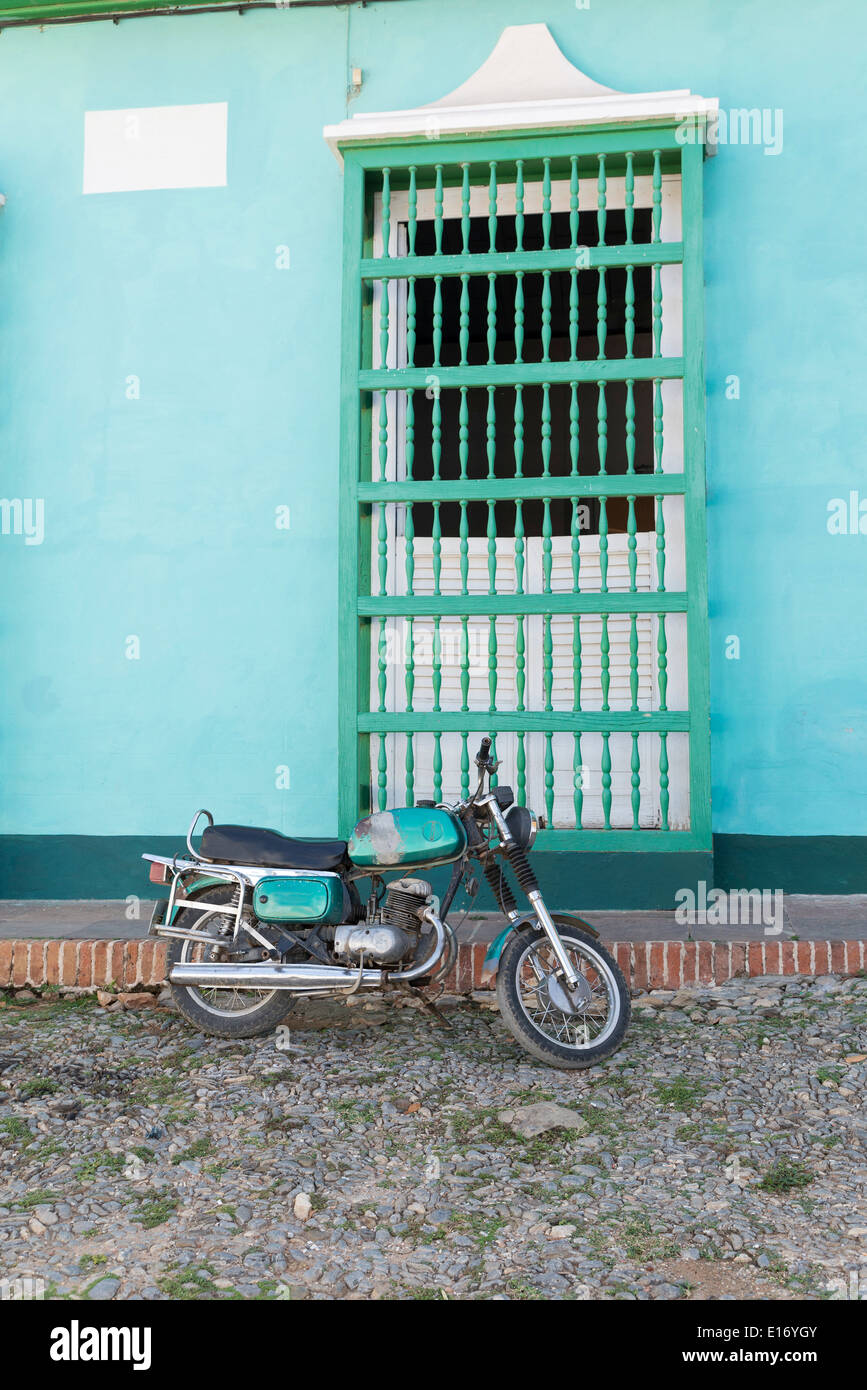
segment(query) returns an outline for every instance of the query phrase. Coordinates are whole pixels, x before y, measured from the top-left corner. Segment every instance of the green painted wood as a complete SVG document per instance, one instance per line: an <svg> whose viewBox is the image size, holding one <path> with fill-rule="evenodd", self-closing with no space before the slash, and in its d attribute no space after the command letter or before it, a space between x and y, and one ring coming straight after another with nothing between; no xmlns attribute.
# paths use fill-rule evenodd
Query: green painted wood
<svg viewBox="0 0 867 1390"><path fill-rule="evenodd" d="M495 354L497 338L497 310L496 287L496 273L491 271L488 275L487 320L487 340L488 362L491 366L495 365Z"/></svg>
<svg viewBox="0 0 867 1390"><path fill-rule="evenodd" d="M436 165L444 166L448 162L450 186L459 186L461 161L493 160L511 168L519 151L525 162L540 163L546 156L552 159L552 178L569 177L571 156L587 156L596 162L600 149L604 148L609 171L625 168L625 154L630 150L634 151L636 172L650 174L655 151L660 153L660 169L677 169L683 149L673 124L662 122L648 122L641 127L602 122L579 131L541 130L530 135L524 130L504 131L493 137L479 137L443 134L435 142L427 139L394 141L372 139L368 142L355 140L341 147L345 159L378 174L387 163L391 168L393 184L397 172L414 163L419 171L419 186L434 187ZM692 147L701 151L700 143Z"/></svg>
<svg viewBox="0 0 867 1390"><path fill-rule="evenodd" d="M661 354L662 310L661 269L658 263L653 265L652 272L653 279L652 298L652 336L653 358L658 359Z"/></svg>
<svg viewBox="0 0 867 1390"><path fill-rule="evenodd" d="M577 155L570 155L570 246L573 250L577 249L579 228L579 193L580 181Z"/></svg>
<svg viewBox="0 0 867 1390"><path fill-rule="evenodd" d="M442 276L437 274L434 278L435 289L434 294L432 343L433 347L433 366L439 369L441 357L443 328ZM397 384L409 386L423 384L417 381L405 381ZM407 372L411 371L420 376L418 369L406 369L401 375L405 376ZM428 373L423 373L426 381ZM363 373L361 383L364 387Z"/></svg>
<svg viewBox="0 0 867 1390"><path fill-rule="evenodd" d="M570 271L569 324L570 361L575 361L577 357L579 338L579 305L580 301L577 269L573 267Z"/></svg>
<svg viewBox="0 0 867 1390"><path fill-rule="evenodd" d="M546 156L543 160L542 207L543 249L550 250L550 242L552 221L551 204L551 158Z"/></svg>
<svg viewBox="0 0 867 1390"><path fill-rule="evenodd" d="M637 614L650 611L661 615L657 630L657 659L661 630L664 654L666 612L688 612L690 675L695 663L695 640L701 645L707 603L694 624L693 576L705 564L703 534L697 550L696 518L704 527L703 498L696 477L662 474L661 380L684 377L684 416L687 421L692 375L693 407L704 398L695 394L695 344L701 347L700 263L701 227L690 223L689 205L700 207L701 149L677 149L673 130L659 126L651 130L602 130L560 137L552 133L534 139L446 140L435 151L414 144L347 151L347 168L371 167L380 180L388 167L389 188L434 188L435 256L415 257L415 233L408 257L370 259L369 221L355 244L354 269L365 287L375 279L403 278L407 283L407 302L414 297L416 275L434 275L434 354L436 377L432 418L433 481L428 484L371 482L365 440L358 438L354 482L356 601L349 616L356 629L357 672L360 678L364 644L358 641L370 622L402 614L408 618L458 616L463 631L462 708L457 726L443 712L403 714L403 721L378 728L368 725L371 718L400 720L401 716L357 714L365 706L364 685L358 679L353 733L357 746L356 765L360 773L370 737L393 731L406 735L407 788L411 792L416 733L435 734L435 756L441 756L439 741L444 731L460 734L462 782L466 775L467 739L472 731L498 732L497 691L497 616L514 617L516 649L525 647L525 617L535 612L543 617L543 696L551 704L552 671L545 669L544 646L554 612L573 615L573 685L580 706L580 670L576 681L576 649L580 666L580 613L602 613L606 667L610 659L607 640L608 614L627 613L630 619L630 711L597 711L596 732L603 734L603 807L606 831L544 831L551 847L587 847L599 836L607 847L651 848L650 835L657 834L667 847L705 845L709 831L709 763L695 775L691 748L690 791L693 810L692 829L674 834L668 830L667 732L694 733L696 713L691 690L689 712L660 710L650 716L637 710ZM597 212L600 246L592 249L597 277L597 362L550 362L551 272L561 268L570 271L570 355L578 355L577 269L573 257L550 251L552 179L570 179L570 238L577 243L578 160L589 155L597 167ZM597 418L598 477L581 478L581 495L600 498L599 552L602 587L600 594L550 594L550 499L569 495L573 506L573 585L577 591L580 567L580 533L576 533L579 430L577 386L591 380L600 384ZM363 552L373 505L407 505L407 590L412 590L413 540L412 503L433 502L432 544L435 594L426 600L409 592L402 598L371 594L363 581L370 562ZM637 497L684 494L687 525L687 584L685 593L637 594ZM488 508L488 595L440 596L441 545L440 504L457 499L464 513L470 501L484 500ZM461 366L442 368L443 275L461 276L462 298L470 272L488 275L488 365L469 367L469 341L461 341ZM496 277L509 271L542 273L541 362L522 363L524 334L523 282L515 302L515 363L496 363ZM488 179L489 252L469 255L467 238L462 237L464 256L442 256L442 199L444 187L470 188L474 172ZM373 393L379 391L380 424L385 391L405 392L430 387L429 371L413 367L415 342L406 367L373 369L365 345L369 341L370 303L365 289L359 307L361 352L353 384L362 425ZM661 358L661 265L679 261L684 265L684 299L691 272L698 289L698 332L688 337L685 310L683 359ZM562 712L515 710L510 731L518 735L519 784L526 793L526 732L542 733L545 749L545 803L549 818L553 812L552 732L572 731L575 768L580 767L580 737L587 724L563 724ZM660 817L666 829L655 832L637 830L640 808L640 762L636 768L638 732L654 728L646 719L660 718ZM610 829L612 772L609 734L618 730L631 732L632 832ZM607 592L607 497L626 497L630 588L627 594ZM468 706L468 622L470 615L487 617L489 708L480 726ZM550 479L550 385L570 385L570 480ZM523 500L543 500L543 594L523 594ZM497 594L495 502L507 499L515 504L515 564L518 594ZM625 381L627 475L607 476L607 382ZM523 479L523 385L542 386L542 478ZM662 171L684 164L684 242L675 246L660 242ZM515 475L496 478L494 391L499 385L515 389L514 436ZM488 479L468 480L468 389L483 386L487 392L486 441ZM617 266L627 271L626 354L623 359L608 359L608 303L606 269ZM635 381L653 381L653 476L635 475ZM524 253L523 181L527 158L542 172L543 251ZM652 360L634 358L634 266L651 265ZM442 483L442 419L439 397L441 389L460 391L457 455L462 477L458 482ZM516 171L516 248L514 252L496 251L498 166ZM626 176L626 246L607 247L607 178ZM634 246L634 177L653 174L652 246ZM387 286L381 289L380 358L387 357L390 307ZM691 437L685 429L685 459L695 458L696 438L701 440L701 485L703 490L703 418ZM381 793L383 745L377 765L377 796ZM610 671L605 669L603 706L608 706ZM695 799L708 772L705 805ZM519 704L525 703L525 672L521 669ZM656 540L664 565L664 527ZM577 801L576 826L581 824L582 802ZM414 428L410 406L406 439ZM662 702L664 706L666 674L662 668ZM707 704L699 710L700 722L706 715ZM408 660L412 664L412 625ZM570 717L582 721L580 709ZM573 788L574 807L580 788Z"/></svg>
<svg viewBox="0 0 867 1390"><path fill-rule="evenodd" d="M524 592L523 584L525 557L525 538L523 518L523 499L517 498L515 502L515 520L514 539L516 586L516 593L520 595Z"/></svg>
<svg viewBox="0 0 867 1390"><path fill-rule="evenodd" d="M690 740L690 790L691 828L703 849L712 849L711 808L709 645L707 582L707 543L705 513L706 478L705 469L705 425L703 223L702 145L684 147L682 159L684 242L683 295L683 340L688 369L684 382L684 464L687 486L684 508L688 604L688 704L695 724Z"/></svg>
<svg viewBox="0 0 867 1390"><path fill-rule="evenodd" d="M652 242L655 244L660 242L662 189L661 170L661 154L659 150L654 150L653 155L652 190Z"/></svg>
<svg viewBox="0 0 867 1390"><path fill-rule="evenodd" d="M467 502L463 499L460 503L459 540L459 559L461 590L461 595L466 595L468 591L469 551L469 528Z"/></svg>
<svg viewBox="0 0 867 1390"><path fill-rule="evenodd" d="M517 732L517 744L516 767L517 771L516 788L517 800L519 805L526 806L526 766L525 733L523 728Z"/></svg>
<svg viewBox="0 0 867 1390"><path fill-rule="evenodd" d="M391 232L390 209L390 169L387 165L382 171L381 206L382 228L382 258L388 258Z"/></svg>
<svg viewBox="0 0 867 1390"><path fill-rule="evenodd" d="M443 163L437 163L435 172L436 172L434 212L435 254L440 255L442 251L444 194L443 189Z"/></svg>
<svg viewBox="0 0 867 1390"><path fill-rule="evenodd" d="M411 726L416 732L438 730L442 732L567 732L630 732L636 729L642 732L689 732L690 717L687 711L640 711L637 715L627 711L583 711L579 713L568 711L500 711L493 715L486 709L472 711L415 711ZM360 712L357 727L367 732L403 731L408 724L403 713Z"/></svg>
<svg viewBox="0 0 867 1390"><path fill-rule="evenodd" d="M634 267L630 262L626 269L625 314L625 355L627 359L632 358L634 354L635 313Z"/></svg>
<svg viewBox="0 0 867 1390"><path fill-rule="evenodd" d="M631 475L635 470L634 466L635 456L635 412L634 389L634 378L628 378L626 385L625 430L626 441L627 473Z"/></svg>
<svg viewBox="0 0 867 1390"><path fill-rule="evenodd" d="M519 157L516 161L515 201L515 209L516 250L519 254L523 251L524 221L524 160Z"/></svg>
<svg viewBox="0 0 867 1390"><path fill-rule="evenodd" d="M543 503L542 550L542 592L547 595L551 593L552 560L552 538L551 497L544 497Z"/></svg>
<svg viewBox="0 0 867 1390"><path fill-rule="evenodd" d="M581 562L580 541L580 515L579 511L580 503L579 498L574 498L572 506L570 544L572 568L573 590L575 594L580 593L580 566Z"/></svg>
<svg viewBox="0 0 867 1390"><path fill-rule="evenodd" d="M369 780L369 740L357 734L357 711L361 702L369 698L364 682L369 678L369 642L360 640L362 631L357 612L357 593L364 588L360 564L360 549L369 531L369 519L359 519L357 492L360 470L363 477L365 441L369 450L369 433L362 429L363 405L357 386L364 319L370 313L362 298L362 282L356 271L366 248L364 230L364 172L359 164L349 160L344 169L344 198L342 316L344 328L341 349L338 585L338 624L341 660L338 664L338 760L341 773L338 784L338 817L340 833L347 836L359 817L361 786Z"/></svg>
<svg viewBox="0 0 867 1390"><path fill-rule="evenodd" d="M656 498L655 513L655 545L657 580L657 591L662 592L665 588L665 534L663 500L661 496Z"/></svg>
<svg viewBox="0 0 867 1390"><path fill-rule="evenodd" d="M357 599L357 610L363 616L389 615L418 616L459 616L464 612L473 615L494 613L502 615L536 614L548 611L560 614L571 613L686 612L689 600L686 592L646 593L631 594L626 591L604 591L600 594L586 593L577 595L572 593L475 595L390 596L360 595Z"/></svg>
<svg viewBox="0 0 867 1390"><path fill-rule="evenodd" d="M484 501L491 497L500 500L514 499L514 479L500 478L475 480L469 479L422 481L407 479L383 483L371 482L358 484L358 497L363 502L435 501L457 501L462 498L471 501ZM655 496L684 494L686 489L684 474L608 474L602 476L584 475L580 476L580 496L586 498L604 496ZM575 480L569 476L529 477L517 475L520 479L520 493L523 500L576 496Z"/></svg>
<svg viewBox="0 0 867 1390"><path fill-rule="evenodd" d="M413 710L413 704L415 673L413 618L408 618L407 623L407 647L405 659L405 683L406 703L405 712L411 714Z"/></svg>
<svg viewBox="0 0 867 1390"><path fill-rule="evenodd" d="M625 234L627 246L633 243L634 220L634 152L630 151L626 153L625 187Z"/></svg>
<svg viewBox="0 0 867 1390"><path fill-rule="evenodd" d="M469 252L470 232L471 228L470 205L470 182L469 163L465 161L462 165L461 231L463 256L467 256Z"/></svg>
<svg viewBox="0 0 867 1390"><path fill-rule="evenodd" d="M434 740L433 773L434 795L434 799L436 803L441 803L443 792L442 783L442 763L441 732L434 732L433 736Z"/></svg>
<svg viewBox="0 0 867 1390"><path fill-rule="evenodd" d="M659 703L660 711L667 711L667 642L665 626L665 614L660 612L658 620L657 647L657 680Z"/></svg>
<svg viewBox="0 0 867 1390"><path fill-rule="evenodd" d="M631 771L631 800L633 819L633 830L640 831L640 802L641 798L640 783L640 759L637 733L633 731L632 736Z"/></svg>
<svg viewBox="0 0 867 1390"><path fill-rule="evenodd" d="M598 527L600 576L601 592L605 596L608 592L608 528L607 495L599 495L599 520Z"/></svg>
<svg viewBox="0 0 867 1390"><path fill-rule="evenodd" d="M606 356L607 324L607 297L606 270L603 268L598 271L597 314L597 329L598 359L603 360Z"/></svg>
<svg viewBox="0 0 867 1390"><path fill-rule="evenodd" d="M412 164L409 169L408 208L408 226L407 233L408 253L410 257L415 255L417 228L417 188L416 184L417 166Z"/></svg>
<svg viewBox="0 0 867 1390"><path fill-rule="evenodd" d="M681 378L684 374L684 363L681 357L618 359L572 362L524 363L471 366L442 367L437 356L434 366L442 388L465 386L469 387L542 385L545 381L568 384L572 381L615 381ZM386 370L363 369L359 374L358 384L361 390L426 388L431 368L407 368ZM436 353L442 350L442 306L435 296L434 343Z"/></svg>
<svg viewBox="0 0 867 1390"><path fill-rule="evenodd" d="M663 409L661 387L661 382L660 378L653 378L653 436L654 470L655 474L661 474L664 443Z"/></svg>
<svg viewBox="0 0 867 1390"><path fill-rule="evenodd" d="M434 632L432 646L432 674L433 712L439 712L440 708L442 676L441 672L442 660L442 646L440 628L440 619L437 614L433 620Z"/></svg>
<svg viewBox="0 0 867 1390"><path fill-rule="evenodd" d="M431 417L432 421L431 440L432 472L434 481L438 482L440 477L442 450L442 418L441 389L439 385L434 385L432 397L432 408Z"/></svg>
<svg viewBox="0 0 867 1390"><path fill-rule="evenodd" d="M525 620L523 615L517 615L516 620L516 709L518 713L525 712Z"/></svg>
<svg viewBox="0 0 867 1390"><path fill-rule="evenodd" d="M442 536L440 516L440 504L437 500L433 502L432 541L433 592L435 598L440 596L441 573L441 542ZM433 612L439 611L435 608Z"/></svg>
<svg viewBox="0 0 867 1390"><path fill-rule="evenodd" d="M606 384L604 380L597 381L598 391L597 416L597 451L599 466L599 473L605 476L607 461L608 433L608 424L606 390Z"/></svg>
<svg viewBox="0 0 867 1390"><path fill-rule="evenodd" d="M461 799L466 800L469 794L469 765L468 734L464 731L461 735Z"/></svg>
<svg viewBox="0 0 867 1390"><path fill-rule="evenodd" d="M405 772L406 802L408 806L414 806L414 733L408 732L406 740Z"/></svg>
<svg viewBox="0 0 867 1390"><path fill-rule="evenodd" d="M633 612L630 616L629 659L630 707L632 713L638 712L638 692L639 688L638 665L638 653L639 647L637 625L637 615Z"/></svg>
<svg viewBox="0 0 867 1390"><path fill-rule="evenodd" d="M413 482L415 446L414 390L408 390L405 397L405 456L406 478L408 482Z"/></svg>
<svg viewBox="0 0 867 1390"><path fill-rule="evenodd" d="M413 368L415 361L416 335L417 331L416 314L416 280L414 276L409 276L407 283L407 330L406 334L407 350L407 365Z"/></svg>
<svg viewBox="0 0 867 1390"><path fill-rule="evenodd" d="M610 735L609 731L602 731L602 738L601 779L602 793L602 803L604 827L607 831L611 829L612 783L612 764L610 748Z"/></svg>
<svg viewBox="0 0 867 1390"><path fill-rule="evenodd" d="M659 776L660 798L660 819L661 829L665 831L669 829L669 766L667 746L667 733L663 731L659 733Z"/></svg>
<svg viewBox="0 0 867 1390"><path fill-rule="evenodd" d="M549 612L543 615L543 700L546 713L552 712L553 708L552 698L553 688L553 646L551 626L552 616Z"/></svg>
<svg viewBox="0 0 867 1390"><path fill-rule="evenodd" d="M461 291L459 317L459 340L460 364L466 367L469 342L470 307L469 286L470 275L465 273L460 276L461 284Z"/></svg>
<svg viewBox="0 0 867 1390"><path fill-rule="evenodd" d="M414 537L413 504L409 503L406 507L405 514L405 567L407 594L412 597L414 590Z"/></svg>
<svg viewBox="0 0 867 1390"><path fill-rule="evenodd" d="M514 479L521 479L523 470L524 432L523 387L521 383L517 383L515 387L514 426Z"/></svg>
<svg viewBox="0 0 867 1390"><path fill-rule="evenodd" d="M392 256L386 265L380 258L371 258L361 262L358 272L363 280L404 279L410 274L420 278L431 278L437 275L456 278L470 266L473 274L514 274L520 271L525 273L564 272L575 268L575 251L566 248L534 251L501 251L494 253L475 253L471 255ZM581 268L591 272L601 268L624 268L628 265L639 266L680 263L683 258L683 247L681 242L639 243L628 246L614 246L582 248Z"/></svg>
<svg viewBox="0 0 867 1390"><path fill-rule="evenodd" d="M524 307L524 288L523 284L524 272L518 272L516 276L514 316L514 329L515 361L516 365L522 363L523 359L524 329L525 318Z"/></svg>
<svg viewBox="0 0 867 1390"><path fill-rule="evenodd" d="M602 711L607 713L610 708L609 702L610 686L610 644L608 626L609 616L607 612L602 612L602 628L600 641L601 671Z"/></svg>
<svg viewBox="0 0 867 1390"><path fill-rule="evenodd" d="M544 772L544 792L546 819L548 826L553 821L554 803L554 766L552 736L551 732L546 732L545 737Z"/></svg>
<svg viewBox="0 0 867 1390"><path fill-rule="evenodd" d="M461 618L460 666L461 710L464 714L470 710L468 702L470 681L469 666L469 644L468 617L465 613Z"/></svg>

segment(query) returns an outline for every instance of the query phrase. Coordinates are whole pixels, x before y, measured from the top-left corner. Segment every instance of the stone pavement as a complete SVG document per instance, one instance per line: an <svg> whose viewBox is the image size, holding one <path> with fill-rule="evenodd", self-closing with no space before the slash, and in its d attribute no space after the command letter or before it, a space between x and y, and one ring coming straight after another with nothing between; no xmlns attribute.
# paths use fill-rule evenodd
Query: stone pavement
<svg viewBox="0 0 867 1390"><path fill-rule="evenodd" d="M506 1032L492 1003L452 1000L445 1030L412 1003L310 1002L289 1017L289 1033L229 1043L201 1036L161 1004L126 1013L118 1001L100 1009L93 997L6 1000L0 1012L0 1285L88 1299L389 1299L623 1300L867 1298L867 1128L862 1102L867 1074L867 978L755 979L638 996L624 1046L605 1064L580 1073L556 1072L528 1057Z"/></svg>

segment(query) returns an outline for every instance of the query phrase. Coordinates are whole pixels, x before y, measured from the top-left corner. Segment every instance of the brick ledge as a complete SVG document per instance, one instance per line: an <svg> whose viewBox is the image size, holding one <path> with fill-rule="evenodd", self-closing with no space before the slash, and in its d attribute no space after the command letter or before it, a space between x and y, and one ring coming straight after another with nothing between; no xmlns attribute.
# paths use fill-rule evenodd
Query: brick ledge
<svg viewBox="0 0 867 1390"><path fill-rule="evenodd" d="M757 942L666 941L606 942L634 990L660 989L719 983L736 976L819 976L829 974L852 975L867 968L867 943L863 940L768 940ZM0 940L0 989L40 988L50 984L64 988L97 989L113 984L120 990L155 989L164 983L168 943L154 939L68 940L20 939ZM486 948L485 944L460 943L457 963L445 985L450 992L465 993L481 987L481 970Z"/></svg>

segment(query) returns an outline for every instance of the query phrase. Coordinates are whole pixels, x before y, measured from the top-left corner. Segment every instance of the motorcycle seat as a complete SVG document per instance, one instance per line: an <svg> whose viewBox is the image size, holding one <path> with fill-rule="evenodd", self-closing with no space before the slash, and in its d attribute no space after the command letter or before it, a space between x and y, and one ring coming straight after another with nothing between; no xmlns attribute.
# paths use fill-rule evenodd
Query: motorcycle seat
<svg viewBox="0 0 867 1390"><path fill-rule="evenodd" d="M291 838L271 829L231 825L215 825L206 827L202 836L200 854L210 860L241 865L246 864L276 868L291 868L325 871L337 869L346 856L347 841L334 839L303 839Z"/></svg>

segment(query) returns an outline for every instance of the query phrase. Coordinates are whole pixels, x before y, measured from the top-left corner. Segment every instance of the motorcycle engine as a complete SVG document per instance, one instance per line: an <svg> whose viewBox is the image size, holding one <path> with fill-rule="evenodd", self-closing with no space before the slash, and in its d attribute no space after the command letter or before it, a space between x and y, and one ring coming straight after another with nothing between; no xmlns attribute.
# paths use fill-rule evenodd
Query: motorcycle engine
<svg viewBox="0 0 867 1390"><path fill-rule="evenodd" d="M346 924L336 927L334 937L335 955L358 959L363 955L365 960L383 965L397 963L414 952L420 934L427 926L420 915L432 897L431 885L422 879L403 878L389 885L377 920L354 924Z"/></svg>

